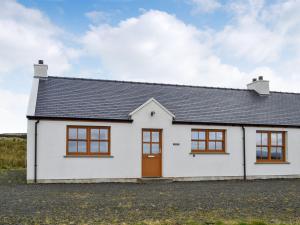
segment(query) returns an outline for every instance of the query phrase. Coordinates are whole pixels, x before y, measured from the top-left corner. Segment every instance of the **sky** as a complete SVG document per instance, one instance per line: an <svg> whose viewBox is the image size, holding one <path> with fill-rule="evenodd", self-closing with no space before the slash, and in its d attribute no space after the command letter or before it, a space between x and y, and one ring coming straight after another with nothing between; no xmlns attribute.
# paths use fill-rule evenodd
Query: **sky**
<svg viewBox="0 0 300 225"><path fill-rule="evenodd" d="M49 68L48 74L54 76L83 77L122 80L170 83L220 87L243 88L255 77L261 76L270 81L270 89L274 91L300 92L300 0L245 0L241 1L231 0L102 0L75 1L70 0L0 0L0 132L26 132L26 112L33 74L33 64L42 58Z"/></svg>

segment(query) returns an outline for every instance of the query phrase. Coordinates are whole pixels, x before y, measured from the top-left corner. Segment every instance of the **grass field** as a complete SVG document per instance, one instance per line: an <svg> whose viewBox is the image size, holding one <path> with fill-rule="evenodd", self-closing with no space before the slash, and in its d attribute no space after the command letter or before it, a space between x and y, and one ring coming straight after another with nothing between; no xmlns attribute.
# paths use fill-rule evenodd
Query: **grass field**
<svg viewBox="0 0 300 225"><path fill-rule="evenodd" d="M26 140L25 138L15 137L0 137L0 169L16 169L25 168L26 164Z"/></svg>

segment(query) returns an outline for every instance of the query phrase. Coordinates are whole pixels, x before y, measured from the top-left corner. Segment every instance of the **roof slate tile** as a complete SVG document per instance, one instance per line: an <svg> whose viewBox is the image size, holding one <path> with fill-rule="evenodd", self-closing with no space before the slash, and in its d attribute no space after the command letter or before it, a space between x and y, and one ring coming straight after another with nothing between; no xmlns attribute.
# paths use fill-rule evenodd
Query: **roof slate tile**
<svg viewBox="0 0 300 225"><path fill-rule="evenodd" d="M81 118L87 119L91 118L108 119L129 119L129 113L153 97L176 116L175 120L189 122L212 123L254 124L271 125L287 125L300 126L300 94L277 92L270 92L270 96L260 96L252 90L221 88L215 88L180 85L160 84L104 80L74 78L56 77L49 76L46 80L40 80L36 107L35 116L40 117Z"/></svg>

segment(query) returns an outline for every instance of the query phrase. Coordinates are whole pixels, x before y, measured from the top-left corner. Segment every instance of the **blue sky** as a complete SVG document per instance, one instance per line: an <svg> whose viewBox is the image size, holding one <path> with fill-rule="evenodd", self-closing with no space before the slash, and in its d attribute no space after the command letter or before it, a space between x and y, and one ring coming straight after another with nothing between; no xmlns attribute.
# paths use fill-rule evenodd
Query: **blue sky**
<svg viewBox="0 0 300 225"><path fill-rule="evenodd" d="M140 15L143 10L147 11L153 9L163 11L175 15L184 22L193 24L200 27L210 26L215 28L223 26L229 18L225 13L211 13L207 15L201 14L195 14L191 17L191 11L193 8L192 2L183 0L170 0L166 1L152 0L140 0L136 1L132 0L90 0L85 3L82 1L75 1L69 0L63 1L49 0L41 1L23 0L19 2L28 7L32 7L37 8L47 14L54 23L62 27L66 30L79 34L85 32L90 22L89 18L82 16L91 11L98 11L105 12L112 15L109 19L109 23L114 25L118 24L121 20L124 20L130 17L136 17ZM227 17L224 21L223 15Z"/></svg>
<svg viewBox="0 0 300 225"><path fill-rule="evenodd" d="M33 64L42 58L49 67L49 75L157 82L243 88L254 77L262 75L271 82L271 90L299 92L300 78L300 0L246 0L242 1L232 0L171 0L165 1L151 0L92 0L88 1L56 0L1 0L0 5L0 128L0 132L26 132L26 110L33 72Z"/></svg>

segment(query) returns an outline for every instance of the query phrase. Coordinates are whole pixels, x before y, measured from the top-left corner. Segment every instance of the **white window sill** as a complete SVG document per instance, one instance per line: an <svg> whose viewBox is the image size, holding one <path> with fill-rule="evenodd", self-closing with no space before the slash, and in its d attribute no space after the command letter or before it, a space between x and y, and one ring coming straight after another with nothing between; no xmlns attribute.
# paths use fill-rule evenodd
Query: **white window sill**
<svg viewBox="0 0 300 225"><path fill-rule="evenodd" d="M114 158L114 156L108 155L65 155L62 157L67 158Z"/></svg>
<svg viewBox="0 0 300 225"><path fill-rule="evenodd" d="M259 164L257 165L262 164L274 164L272 165L277 164L290 164L290 162L279 162L273 161L275 162L270 161L268 162L256 162L253 164Z"/></svg>
<svg viewBox="0 0 300 225"><path fill-rule="evenodd" d="M194 156L195 155L228 155L231 153L223 152L190 152L189 154Z"/></svg>

